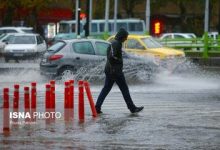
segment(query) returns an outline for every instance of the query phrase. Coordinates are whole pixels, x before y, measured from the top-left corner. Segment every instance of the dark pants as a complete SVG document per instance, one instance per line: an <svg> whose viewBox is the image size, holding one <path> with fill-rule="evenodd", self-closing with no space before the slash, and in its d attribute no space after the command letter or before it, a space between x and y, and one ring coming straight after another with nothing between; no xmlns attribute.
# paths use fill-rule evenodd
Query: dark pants
<svg viewBox="0 0 220 150"><path fill-rule="evenodd" d="M121 73L113 77L113 76L107 73L106 72L105 84L97 100L96 104L96 108L100 110L101 110L101 107L106 97L112 88L115 81L116 83L119 87L121 91L128 108L128 109L132 110L135 109L136 106L134 104L131 98L127 84L123 73Z"/></svg>

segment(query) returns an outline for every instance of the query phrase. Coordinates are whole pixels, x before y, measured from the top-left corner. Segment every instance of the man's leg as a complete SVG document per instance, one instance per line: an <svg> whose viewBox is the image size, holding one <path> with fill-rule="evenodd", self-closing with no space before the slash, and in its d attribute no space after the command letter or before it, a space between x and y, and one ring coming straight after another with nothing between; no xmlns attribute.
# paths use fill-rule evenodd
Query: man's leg
<svg viewBox="0 0 220 150"><path fill-rule="evenodd" d="M114 84L114 80L110 78L112 77L106 74L105 83L105 84L101 92L98 97L96 104L96 109L97 111L101 111L101 107L106 97L112 88L113 84Z"/></svg>
<svg viewBox="0 0 220 150"><path fill-rule="evenodd" d="M116 79L117 80L115 80L121 91L125 101L129 110L134 110L136 107L133 102L131 98L130 94L125 78L123 73L119 75L118 75Z"/></svg>

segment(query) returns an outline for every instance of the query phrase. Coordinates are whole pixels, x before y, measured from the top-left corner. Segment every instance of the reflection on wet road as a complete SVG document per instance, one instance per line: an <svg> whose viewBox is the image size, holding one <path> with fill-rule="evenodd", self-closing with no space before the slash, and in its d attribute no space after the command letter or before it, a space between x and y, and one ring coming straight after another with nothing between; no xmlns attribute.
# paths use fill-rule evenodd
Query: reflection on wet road
<svg viewBox="0 0 220 150"><path fill-rule="evenodd" d="M173 75L166 72L160 73L155 81L150 83L132 84L129 86L133 100L138 106L143 105L145 108L143 112L135 115L130 114L126 106L122 96L117 86L114 86L112 91L107 97L102 109L104 113L95 119L92 118L87 99L86 100L86 119L84 124L78 124L77 101L77 90L75 94L75 107L74 122L65 125L63 118L56 120L56 124L49 126L45 126L45 121L41 119L34 125L29 126L21 125L18 130L13 129L10 136L6 137L0 134L0 149L29 149L121 149L211 149L219 149L220 145L220 92L219 75L208 71L208 74L199 74L195 75L189 74L188 75L178 74ZM25 78L18 79L17 77L11 78L1 75L0 90L5 86L12 87L14 83L20 82L23 86L30 83L33 80L38 81L38 111L44 111L44 87L46 80L36 73L25 72ZM56 111L63 113L63 82L57 84L57 107ZM94 99L96 99L102 87L102 83L92 83L91 86ZM2 123L2 115L0 121Z"/></svg>

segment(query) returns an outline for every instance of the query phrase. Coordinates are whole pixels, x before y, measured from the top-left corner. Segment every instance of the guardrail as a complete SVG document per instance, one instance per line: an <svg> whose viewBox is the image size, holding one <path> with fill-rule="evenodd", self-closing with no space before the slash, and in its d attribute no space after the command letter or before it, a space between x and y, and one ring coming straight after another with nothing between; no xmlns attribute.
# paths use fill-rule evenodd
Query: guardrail
<svg viewBox="0 0 220 150"><path fill-rule="evenodd" d="M209 53L215 51L220 53L220 38L217 39L209 38L207 33L205 33L203 37L204 38L200 38L184 39L168 39L158 40L161 44L165 46L179 49L183 49L184 51L191 52L189 51L196 52L194 51L202 52L202 56L203 58L207 58L209 57Z"/></svg>

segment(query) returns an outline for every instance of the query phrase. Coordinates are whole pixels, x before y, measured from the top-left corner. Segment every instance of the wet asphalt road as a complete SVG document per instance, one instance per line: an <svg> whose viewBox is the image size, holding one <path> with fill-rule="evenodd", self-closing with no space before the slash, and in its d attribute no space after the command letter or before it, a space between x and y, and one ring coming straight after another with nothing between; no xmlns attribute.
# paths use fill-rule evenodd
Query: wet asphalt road
<svg viewBox="0 0 220 150"><path fill-rule="evenodd" d="M125 104L122 95L116 85L106 99L102 109L104 113L95 119L92 118L88 103L86 98L86 119L84 124L78 124L77 101L77 90L75 94L75 107L74 122L71 124L65 124L63 118L56 120L56 124L50 126L49 128L45 126L45 121L41 119L34 125L29 126L21 125L18 130L12 129L11 136L6 136L0 135L0 149L101 149L172 149L203 149L205 150L210 149L215 150L219 149L220 145L220 82L219 71L206 71L206 74L187 74L189 75L162 73L158 74L156 80L150 83L136 84L129 84L131 95L136 105L145 107L143 111L138 114L131 115ZM45 80L35 72L30 71L29 73L26 72L19 78L12 74L6 77L1 74L0 91L4 86L12 87L14 83L20 83L23 85L29 84L33 79L39 81L38 88L38 111L44 111L44 90ZM63 83L57 84L57 107L56 111L63 113ZM95 101L102 87L102 83L97 84L91 84L91 89ZM2 116L0 116L0 122L2 122ZM3 110L0 109L1 115ZM2 124L0 126L2 128Z"/></svg>

